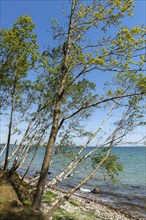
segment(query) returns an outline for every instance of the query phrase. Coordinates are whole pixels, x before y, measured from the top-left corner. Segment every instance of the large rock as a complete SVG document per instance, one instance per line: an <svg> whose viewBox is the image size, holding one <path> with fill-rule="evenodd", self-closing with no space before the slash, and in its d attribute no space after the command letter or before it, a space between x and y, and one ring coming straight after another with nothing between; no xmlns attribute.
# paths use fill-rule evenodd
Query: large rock
<svg viewBox="0 0 146 220"><path fill-rule="evenodd" d="M91 191L92 193L97 194L101 194L101 192L97 187L92 190Z"/></svg>

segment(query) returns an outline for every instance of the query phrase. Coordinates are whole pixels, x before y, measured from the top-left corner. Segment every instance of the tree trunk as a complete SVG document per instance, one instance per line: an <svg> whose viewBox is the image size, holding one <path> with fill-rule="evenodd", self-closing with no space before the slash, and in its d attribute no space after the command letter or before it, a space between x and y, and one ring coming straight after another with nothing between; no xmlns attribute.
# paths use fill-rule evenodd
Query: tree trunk
<svg viewBox="0 0 146 220"><path fill-rule="evenodd" d="M58 129L58 124L60 117L60 113L61 101L58 101L56 104L54 112L54 116L53 123L50 135L46 149L46 150L42 167L39 180L37 187L36 192L32 206L33 209L40 209L42 198L45 186L46 181L47 179L49 167L51 160L52 153L54 145L56 140Z"/></svg>
<svg viewBox="0 0 146 220"><path fill-rule="evenodd" d="M8 137L6 147L6 153L4 166L4 170L7 170L8 166L8 162L9 152L10 146L11 134L12 128L13 116L15 105L15 91L16 85L14 85L14 87L12 97L12 103L11 110L10 121L9 126Z"/></svg>
<svg viewBox="0 0 146 220"><path fill-rule="evenodd" d="M115 138L120 127L119 125L113 134L112 141L111 139L110 145L107 149L107 150L104 157L103 158L97 165L84 179L79 182L77 186L76 186L72 189L64 196L57 201L50 209L45 215L45 219L50 219L54 213L64 202L70 198L73 193L74 193L84 184L90 179L91 179L96 172L104 162L107 158L109 154L111 149L113 146Z"/></svg>
<svg viewBox="0 0 146 220"><path fill-rule="evenodd" d="M68 68L66 64L67 62L69 51L70 41L72 29L73 28L72 25L73 20L72 17L74 13L76 2L75 0L72 1L71 12L70 20L69 24L68 35L67 43L66 41L64 45L65 46L64 56L64 61L62 64L62 70L61 68L62 74L62 80L60 86L59 92L58 93L54 110L53 118L53 122L50 135L47 146L41 171L40 176L37 187L36 192L32 206L32 208L36 210L40 209L41 204L45 186L47 178L48 172L54 145L56 140L57 135L59 128L60 111L61 107L61 103L63 96L66 80L66 75L68 71ZM66 43L66 47L65 45Z"/></svg>

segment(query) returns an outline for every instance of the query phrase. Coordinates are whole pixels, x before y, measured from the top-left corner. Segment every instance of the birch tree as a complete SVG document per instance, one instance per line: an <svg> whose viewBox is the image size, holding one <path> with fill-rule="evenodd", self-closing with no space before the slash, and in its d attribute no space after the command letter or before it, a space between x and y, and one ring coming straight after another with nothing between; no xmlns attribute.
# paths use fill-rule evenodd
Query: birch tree
<svg viewBox="0 0 146 220"><path fill-rule="evenodd" d="M29 16L20 16L17 20L13 25L12 29L2 29L0 33L1 39L0 50L1 48L1 68L0 72L1 78L1 92L3 96L1 105L2 109L5 106L10 108L10 113L8 131L6 147L6 153L4 166L4 170L7 170L8 166L8 161L12 132L12 128L14 124L14 111L21 112L21 119L23 114L31 104L30 100L26 98L28 92L30 87L30 81L26 78L28 74L28 71L34 68L37 59L38 51L38 46L36 42L36 36L33 32L34 28L34 24ZM5 104L4 102L5 99Z"/></svg>
<svg viewBox="0 0 146 220"><path fill-rule="evenodd" d="M69 199L72 194L76 192L79 188L92 178L99 169L104 167L111 179L114 179L114 175L119 171L121 170L121 166L119 163L115 163L114 160L116 160L116 157L112 155L110 157L110 152L112 147L117 145L127 133L129 131L131 131L136 124L134 126L134 120L138 118L137 115L137 111L134 107L136 103L135 102L135 97L131 97L129 101L130 101L127 106L123 111L120 117L120 120L116 121L115 125L112 130L111 133L109 133L107 137L106 136L102 142L103 143L98 144L98 146L89 152L80 159L78 160L77 164L75 164L76 161L74 161L75 166L76 165L77 165L81 162L82 158L84 160L90 157L93 159L93 163L94 165L93 169L89 170L87 175L83 178L80 181L61 197L55 203L46 214L45 216L46 218L44 219L50 219L50 218L54 213L65 201ZM107 148L104 147L106 144Z"/></svg>
<svg viewBox="0 0 146 220"><path fill-rule="evenodd" d="M45 70L48 90L45 94L49 97L51 92L52 97L52 126L48 138L47 146L35 195L32 207L35 209L39 209L40 207L49 169L52 157L52 153L59 133L65 124L79 116L80 117L88 116L89 111L95 109L104 103L106 103L112 100L116 102L120 99L125 97L140 96L144 94L144 90L139 87L139 89L133 91L125 87L123 79L123 88L122 86L113 91L109 90L107 94L101 97L89 90L93 88L92 83L86 78L93 71L101 71L106 76L106 72L114 72L118 74L118 78L125 77L125 82L129 83L127 79L135 81L139 75L139 81L142 81L143 75L138 74L144 70L144 65L145 59L144 54L145 42L144 38L145 34L145 26L129 28L122 25L122 21L125 16L132 16L133 6L133 1L93 1L84 3L78 0L72 0L70 14L66 17L67 21L64 26L55 20L52 26L53 38L57 41L58 45L54 48L44 51L43 56L43 65ZM86 95L84 88L89 88ZM110 35L111 28L114 34ZM90 37L90 33L93 33L93 37ZM138 82L137 80L136 88L138 88Z"/></svg>

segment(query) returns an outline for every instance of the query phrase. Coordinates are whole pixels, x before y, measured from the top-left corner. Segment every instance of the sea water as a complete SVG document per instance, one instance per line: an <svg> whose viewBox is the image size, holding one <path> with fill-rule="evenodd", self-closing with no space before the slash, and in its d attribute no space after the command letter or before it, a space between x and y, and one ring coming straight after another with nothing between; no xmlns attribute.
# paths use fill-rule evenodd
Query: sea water
<svg viewBox="0 0 146 220"><path fill-rule="evenodd" d="M116 184L111 182L108 178L103 177L103 172L101 171L97 172L87 183L81 187L85 189L92 190L96 187L101 191L101 194L96 195L92 193L88 193L78 190L77 193L81 194L88 197L102 202L110 205L115 208L120 208L120 209L129 213L133 216L139 219L146 219L146 211L145 207L146 197L146 147L139 147L135 146L131 147L126 147L114 147L111 151L111 153L116 154L119 158L120 163L123 165L124 170L119 174L118 179L119 180ZM89 157L85 162L81 163L75 170L75 174L71 177L71 176L57 185L58 186L68 190L76 185L92 171L91 160ZM71 159L67 158L61 154L56 156L52 163L50 170L51 173L48 177L48 181L60 173L69 163ZM29 174L31 175L35 170L40 171L45 149L40 149L33 163L31 170ZM94 147L87 147L81 155L87 154ZM79 148L71 148L78 153Z"/></svg>
<svg viewBox="0 0 146 220"><path fill-rule="evenodd" d="M118 176L119 181L115 184L111 182L108 178L103 177L103 172L101 171L96 173L87 183L82 186L85 189L93 190L96 186L102 193L97 195L96 194L83 192L78 189L78 193L96 200L101 201L116 208L119 208L131 214L139 219L146 219L146 210L144 207L146 200L146 147L140 147L136 146L130 147L126 147L115 147L112 149L112 153L117 155L124 169ZM85 162L80 164L75 170L75 174L57 185L58 186L68 190L76 185L92 171L91 160L89 157ZM66 158L61 154L56 156L52 163L50 170L51 174L48 177L48 181L60 173L69 163L69 161L73 159ZM35 175L33 171L40 171L45 149L41 147L37 154L28 175ZM27 160L22 167L19 172L23 173L31 158L31 154ZM84 150L82 155L87 153L94 148L89 147ZM77 147L72 149L77 152L79 151Z"/></svg>

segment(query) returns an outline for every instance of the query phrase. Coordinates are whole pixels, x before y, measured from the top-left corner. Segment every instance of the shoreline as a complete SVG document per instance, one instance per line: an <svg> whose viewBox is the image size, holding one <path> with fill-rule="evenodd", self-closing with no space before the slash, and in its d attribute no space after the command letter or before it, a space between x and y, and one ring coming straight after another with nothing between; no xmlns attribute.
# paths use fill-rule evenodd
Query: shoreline
<svg viewBox="0 0 146 220"><path fill-rule="evenodd" d="M93 198L89 196L90 192L83 195L82 196L80 191L75 193L57 210L53 216L52 220L86 220L144 220L146 217L136 217L124 211L118 207L116 208L99 200L97 201L93 196ZM17 219L20 219L19 216L25 217L26 211L28 216L32 214L28 211L31 210L31 203L28 203L30 198L23 197L23 202L19 197L18 191L16 189L19 183L20 175L17 175L10 181L4 178L1 178L1 191L3 194L6 190L7 186L11 192L8 198L7 205L5 202L5 194L2 198L4 199L3 204L2 210L4 214L3 219L8 219L4 217L7 217L11 211L16 218ZM47 187L47 184L45 190L41 207L42 215L46 215L52 206L61 198L65 196L68 191L57 187ZM28 182L34 178L26 177L23 182L23 187L27 186ZM32 191L33 188L35 188L37 182L35 181L29 185L29 189ZM24 188L22 192L22 187L20 192L25 196ZM21 205L24 201L27 202L25 206ZM58 214L59 214L59 219L54 217ZM22 210L25 210L25 212L22 213ZM100 194L96 194L97 197ZM39 220L41 218L36 218Z"/></svg>
<svg viewBox="0 0 146 220"><path fill-rule="evenodd" d="M144 220L144 218L136 218L124 212L119 209L113 208L113 207L103 203L104 202L94 200L94 199L84 197L84 196L77 194L75 194L71 196L70 199L76 203L80 205L79 206L75 206L69 203L70 200L65 202L65 204L61 206L61 208L71 213L76 213L76 214L79 218L79 220L83 220L87 218L85 216L86 214L87 213L93 213L93 217L90 219L97 220L95 219L106 220ZM56 193L61 197L66 193L65 190L55 187L51 188L49 188L45 191L51 190L54 193ZM43 200L42 206L42 210L45 214L48 211L51 206L51 205L46 204Z"/></svg>
<svg viewBox="0 0 146 220"><path fill-rule="evenodd" d="M108 218L110 217L106 216L105 220L107 219L111 220L115 219L116 220L130 219L137 220L144 220L146 217L144 207L132 204L129 199L129 203L126 203L122 203L121 199L122 198L115 194L119 203L112 203L112 204L109 202L103 202L101 198L100 197L102 194L102 190L100 194L95 194L91 192L85 192L85 193L78 190L77 192L73 194L71 198L75 198L75 200L80 201L80 199L84 201L80 202L86 207L86 203L87 204L90 202L92 205L92 209L101 209L103 214L104 212L104 208L108 210L109 213L113 212L114 214L116 211L116 218ZM46 185L47 189L46 188L45 193L49 190L51 190L60 194L61 196L65 194L67 191L64 186L62 189L60 186L49 188ZM26 182L31 179L33 179L30 177L26 177ZM123 218L122 219L119 215L121 214ZM130 209L131 208L135 211L131 211ZM126 206L124 207L123 208L123 204ZM141 209L140 211L139 206ZM94 204L94 205L92 204L93 202ZM102 219L101 216L100 219ZM67 206L62 206L65 207ZM88 210L88 205L87 208ZM143 214L142 212L143 210Z"/></svg>
<svg viewBox="0 0 146 220"><path fill-rule="evenodd" d="M89 199L97 202L98 203L105 205L112 208L112 209L120 211L123 213L124 213L129 216L139 220L140 219L146 219L146 208L143 204L143 206L138 203L136 205L135 199L134 201L127 195L120 195L115 193L114 196L110 197L109 194L105 194L106 193L101 192L101 194L86 193L86 195L88 198ZM80 191L78 195L85 197L82 192L80 194ZM142 200L141 198L142 202L144 203L144 199ZM102 197L102 194L104 194L104 196ZM107 199L105 199L106 197L107 195ZM136 197L133 198L136 199ZM103 198L104 197L104 200ZM146 199L145 200L146 202Z"/></svg>

